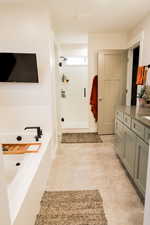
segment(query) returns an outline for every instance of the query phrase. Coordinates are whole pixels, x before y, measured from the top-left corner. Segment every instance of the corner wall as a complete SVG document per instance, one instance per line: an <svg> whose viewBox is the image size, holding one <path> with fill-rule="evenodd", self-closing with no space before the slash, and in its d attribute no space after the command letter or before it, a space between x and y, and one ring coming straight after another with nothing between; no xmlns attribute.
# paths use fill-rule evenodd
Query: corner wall
<svg viewBox="0 0 150 225"><path fill-rule="evenodd" d="M48 8L45 3L40 4L37 0L36 4L34 1L26 4L18 3L14 4L0 4L0 24L1 28L0 43L0 52L4 52L37 53L37 58L38 70L40 83L36 84L26 83L27 84L19 83L15 84L11 83L0 83L0 132L16 131L23 132L24 127L34 125L43 127L43 132L50 132L52 133L54 109L53 105L55 100L54 97L55 87L53 88L54 67L55 61L54 63L53 47L54 37L50 22Z"/></svg>
<svg viewBox="0 0 150 225"><path fill-rule="evenodd" d="M40 3L38 0L36 1L29 1L25 4L21 3L6 3L0 4L0 25L1 29L0 42L0 52L36 53L39 78L39 84L23 83L0 83L0 133L14 133L18 132L18 136L23 131L25 126L41 126L43 133L48 133L51 137L51 143L48 153L50 150L52 158L54 157L56 145L56 138L57 134L56 125L56 98L55 63L54 35L51 27L48 6L48 2L45 1ZM3 189L1 187L4 182L0 186L3 197L3 199L0 194L0 204L5 206L8 208L8 200ZM10 225L9 217L5 223L4 216L8 218L8 209L5 211L0 213L1 222ZM20 218L22 219L26 222L26 218ZM14 223L17 224L18 220ZM4 174L0 174L0 176Z"/></svg>
<svg viewBox="0 0 150 225"><path fill-rule="evenodd" d="M142 34L143 36L143 43L141 57L141 65L145 65L150 64L150 52L149 48L150 38L150 15L146 17L141 21L142 22L138 24L133 30L128 33L128 46L131 43L135 42Z"/></svg>

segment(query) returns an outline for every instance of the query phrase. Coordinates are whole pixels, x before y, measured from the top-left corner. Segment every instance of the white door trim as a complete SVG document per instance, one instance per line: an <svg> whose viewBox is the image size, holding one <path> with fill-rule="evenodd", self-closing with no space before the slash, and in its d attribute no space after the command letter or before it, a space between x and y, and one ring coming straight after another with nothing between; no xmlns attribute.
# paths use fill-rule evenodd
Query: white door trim
<svg viewBox="0 0 150 225"><path fill-rule="evenodd" d="M144 31L142 31L142 32L129 42L128 47L128 59L127 76L127 86L126 91L127 89L126 101L126 105L129 106L131 105L131 101L132 87L132 77L133 61L133 49L137 47L138 46L140 46L139 64L140 65L142 65L143 50L144 38Z"/></svg>
<svg viewBox="0 0 150 225"><path fill-rule="evenodd" d="M132 89L132 78L133 62L133 48L130 48L128 51L128 56L127 71L127 83L126 92L127 90L126 99L126 105L129 106L131 105L131 101Z"/></svg>
<svg viewBox="0 0 150 225"><path fill-rule="evenodd" d="M138 46L139 44L140 48L140 52L139 61L139 65L142 65L143 52L144 40L144 31L143 31L133 39L132 38L128 45L128 49L132 49Z"/></svg>

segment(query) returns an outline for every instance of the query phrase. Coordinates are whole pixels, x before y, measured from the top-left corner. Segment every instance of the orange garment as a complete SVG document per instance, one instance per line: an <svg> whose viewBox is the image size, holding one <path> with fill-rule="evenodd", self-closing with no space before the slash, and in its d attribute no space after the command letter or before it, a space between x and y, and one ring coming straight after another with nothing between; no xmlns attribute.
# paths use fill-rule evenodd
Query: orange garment
<svg viewBox="0 0 150 225"><path fill-rule="evenodd" d="M94 116L96 122L98 119L98 76L96 75L93 79L92 89L90 101L91 106L91 110Z"/></svg>
<svg viewBox="0 0 150 225"><path fill-rule="evenodd" d="M147 75L147 71L145 67L144 66L140 66L139 68L138 66L137 79L136 84L139 85L144 85L146 83Z"/></svg>

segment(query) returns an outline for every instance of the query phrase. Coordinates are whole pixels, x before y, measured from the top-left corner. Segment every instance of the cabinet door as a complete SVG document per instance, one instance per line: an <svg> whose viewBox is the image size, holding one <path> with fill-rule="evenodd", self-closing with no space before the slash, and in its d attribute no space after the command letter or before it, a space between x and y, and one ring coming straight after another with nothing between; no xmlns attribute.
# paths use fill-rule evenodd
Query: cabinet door
<svg viewBox="0 0 150 225"><path fill-rule="evenodd" d="M134 177L135 169L135 161L136 139L136 135L128 129L126 128L125 127L124 134L124 154L123 161L126 168L131 176Z"/></svg>
<svg viewBox="0 0 150 225"><path fill-rule="evenodd" d="M124 158L124 154L125 146L124 142L125 130L126 127L122 124L121 125L121 129L120 136L121 146L119 154L121 155L119 155L122 162L123 162Z"/></svg>
<svg viewBox="0 0 150 225"><path fill-rule="evenodd" d="M117 118L115 121L115 151L117 155L119 153L120 145L120 139L119 130L119 126L120 122L118 120Z"/></svg>
<svg viewBox="0 0 150 225"><path fill-rule="evenodd" d="M139 189L143 195L144 196L145 196L146 182L147 178L147 174L148 158L149 146L145 143L139 138L137 136L136 149L136 155L135 172L135 182L137 185Z"/></svg>
<svg viewBox="0 0 150 225"><path fill-rule="evenodd" d="M116 120L115 123L115 133L116 137L115 146L115 150L117 154L121 159L123 155L124 146L123 141L123 124L118 120Z"/></svg>

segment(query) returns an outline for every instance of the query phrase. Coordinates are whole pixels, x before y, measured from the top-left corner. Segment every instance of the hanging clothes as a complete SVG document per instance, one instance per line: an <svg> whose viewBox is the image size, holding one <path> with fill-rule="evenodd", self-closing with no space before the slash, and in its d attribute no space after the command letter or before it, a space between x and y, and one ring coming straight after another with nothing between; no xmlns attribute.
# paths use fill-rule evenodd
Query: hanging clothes
<svg viewBox="0 0 150 225"><path fill-rule="evenodd" d="M90 101L91 106L91 110L94 116L96 122L98 119L98 76L96 76L98 75L94 76L93 81L91 94Z"/></svg>
<svg viewBox="0 0 150 225"><path fill-rule="evenodd" d="M136 84L139 85L144 85L146 83L147 77L147 68L146 70L145 66L142 66L138 67L137 75L137 79Z"/></svg>

